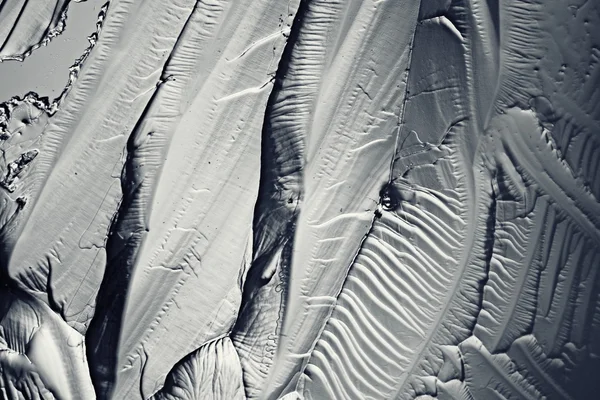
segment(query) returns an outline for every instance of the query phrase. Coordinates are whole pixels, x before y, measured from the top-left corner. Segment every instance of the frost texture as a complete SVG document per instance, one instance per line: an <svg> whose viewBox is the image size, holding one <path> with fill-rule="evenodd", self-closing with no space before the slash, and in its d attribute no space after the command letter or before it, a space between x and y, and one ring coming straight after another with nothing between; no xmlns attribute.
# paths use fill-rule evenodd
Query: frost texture
<svg viewBox="0 0 600 400"><path fill-rule="evenodd" d="M591 1L490 0L390 1L336 0L126 0L103 4L87 49L68 72L66 90L53 102L32 92L0 105L0 394L9 399L440 399L592 399L600 389L600 138L600 26L598 5ZM0 2L0 58L15 63L59 33L65 23L68 1L28 1Z"/></svg>

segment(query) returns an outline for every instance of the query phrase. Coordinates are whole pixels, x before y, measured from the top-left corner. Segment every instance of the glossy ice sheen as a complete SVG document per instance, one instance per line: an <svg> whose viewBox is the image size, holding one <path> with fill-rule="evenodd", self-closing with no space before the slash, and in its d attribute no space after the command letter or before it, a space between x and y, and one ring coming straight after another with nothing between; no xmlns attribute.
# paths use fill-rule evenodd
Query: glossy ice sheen
<svg viewBox="0 0 600 400"><path fill-rule="evenodd" d="M84 2L70 2L68 10L65 29L62 34L54 38L47 44L33 51L24 61L12 60L6 60L0 64L0 102L5 101L16 95L22 96L32 90L40 95L53 99L61 93L67 83L69 74L68 70L82 54L89 45L87 37L97 30L95 26L100 7L105 3L101 0L88 0Z"/></svg>
<svg viewBox="0 0 600 400"><path fill-rule="evenodd" d="M600 14L596 1L526 0L364 0L115 0L98 9L100 3L70 4L66 31L57 37L64 0L0 2L0 21L14 21L14 35L0 25L0 38L9 37L0 55L34 49L19 68L14 60L0 64L3 102L0 114L0 392L5 398L186 400L199 399L592 399L600 389L600 138ZM34 48L53 35L47 47Z"/></svg>

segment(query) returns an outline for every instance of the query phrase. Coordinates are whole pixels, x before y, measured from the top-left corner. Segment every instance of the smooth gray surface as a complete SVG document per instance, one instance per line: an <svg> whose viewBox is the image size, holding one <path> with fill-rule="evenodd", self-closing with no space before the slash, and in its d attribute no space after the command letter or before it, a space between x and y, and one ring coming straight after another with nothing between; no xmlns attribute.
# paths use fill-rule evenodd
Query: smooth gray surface
<svg viewBox="0 0 600 400"><path fill-rule="evenodd" d="M22 62L12 60L0 62L0 103L8 100L14 95L22 96L31 90L42 96L47 96L51 100L60 95L68 80L69 69L89 45L87 37L95 31L95 25L99 11L104 3L102 0L89 0L81 3L71 2L69 6L65 31L59 36L50 41L47 46L43 46L33 51L31 55Z"/></svg>

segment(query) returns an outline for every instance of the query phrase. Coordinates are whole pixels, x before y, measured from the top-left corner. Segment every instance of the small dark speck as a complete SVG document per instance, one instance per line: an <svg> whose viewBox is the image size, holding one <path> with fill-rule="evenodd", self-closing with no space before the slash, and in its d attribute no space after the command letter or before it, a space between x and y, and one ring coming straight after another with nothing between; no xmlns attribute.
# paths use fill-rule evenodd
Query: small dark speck
<svg viewBox="0 0 600 400"><path fill-rule="evenodd" d="M289 198L288 200L288 204L292 204L293 202L293 198Z"/></svg>
<svg viewBox="0 0 600 400"><path fill-rule="evenodd" d="M341 209L338 211L343 212L343 208L339 208Z"/></svg>
<svg viewBox="0 0 600 400"><path fill-rule="evenodd" d="M380 218L382 217L382 213L378 210L375 210L375 216L376 218Z"/></svg>

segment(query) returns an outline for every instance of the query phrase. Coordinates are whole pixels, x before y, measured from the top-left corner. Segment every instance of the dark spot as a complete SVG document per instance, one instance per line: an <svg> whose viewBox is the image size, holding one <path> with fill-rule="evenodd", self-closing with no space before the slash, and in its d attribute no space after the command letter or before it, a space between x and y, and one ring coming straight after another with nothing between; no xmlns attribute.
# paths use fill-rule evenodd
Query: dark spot
<svg viewBox="0 0 600 400"><path fill-rule="evenodd" d="M288 200L288 204L292 204L293 202L293 198L290 197Z"/></svg>
<svg viewBox="0 0 600 400"><path fill-rule="evenodd" d="M384 210L388 211L392 211L396 209L399 205L401 200L401 195L397 188L390 182L383 186L380 192L380 198L381 204Z"/></svg>
<svg viewBox="0 0 600 400"><path fill-rule="evenodd" d="M380 218L382 217L382 213L377 209L375 211L375 217L379 219Z"/></svg>

